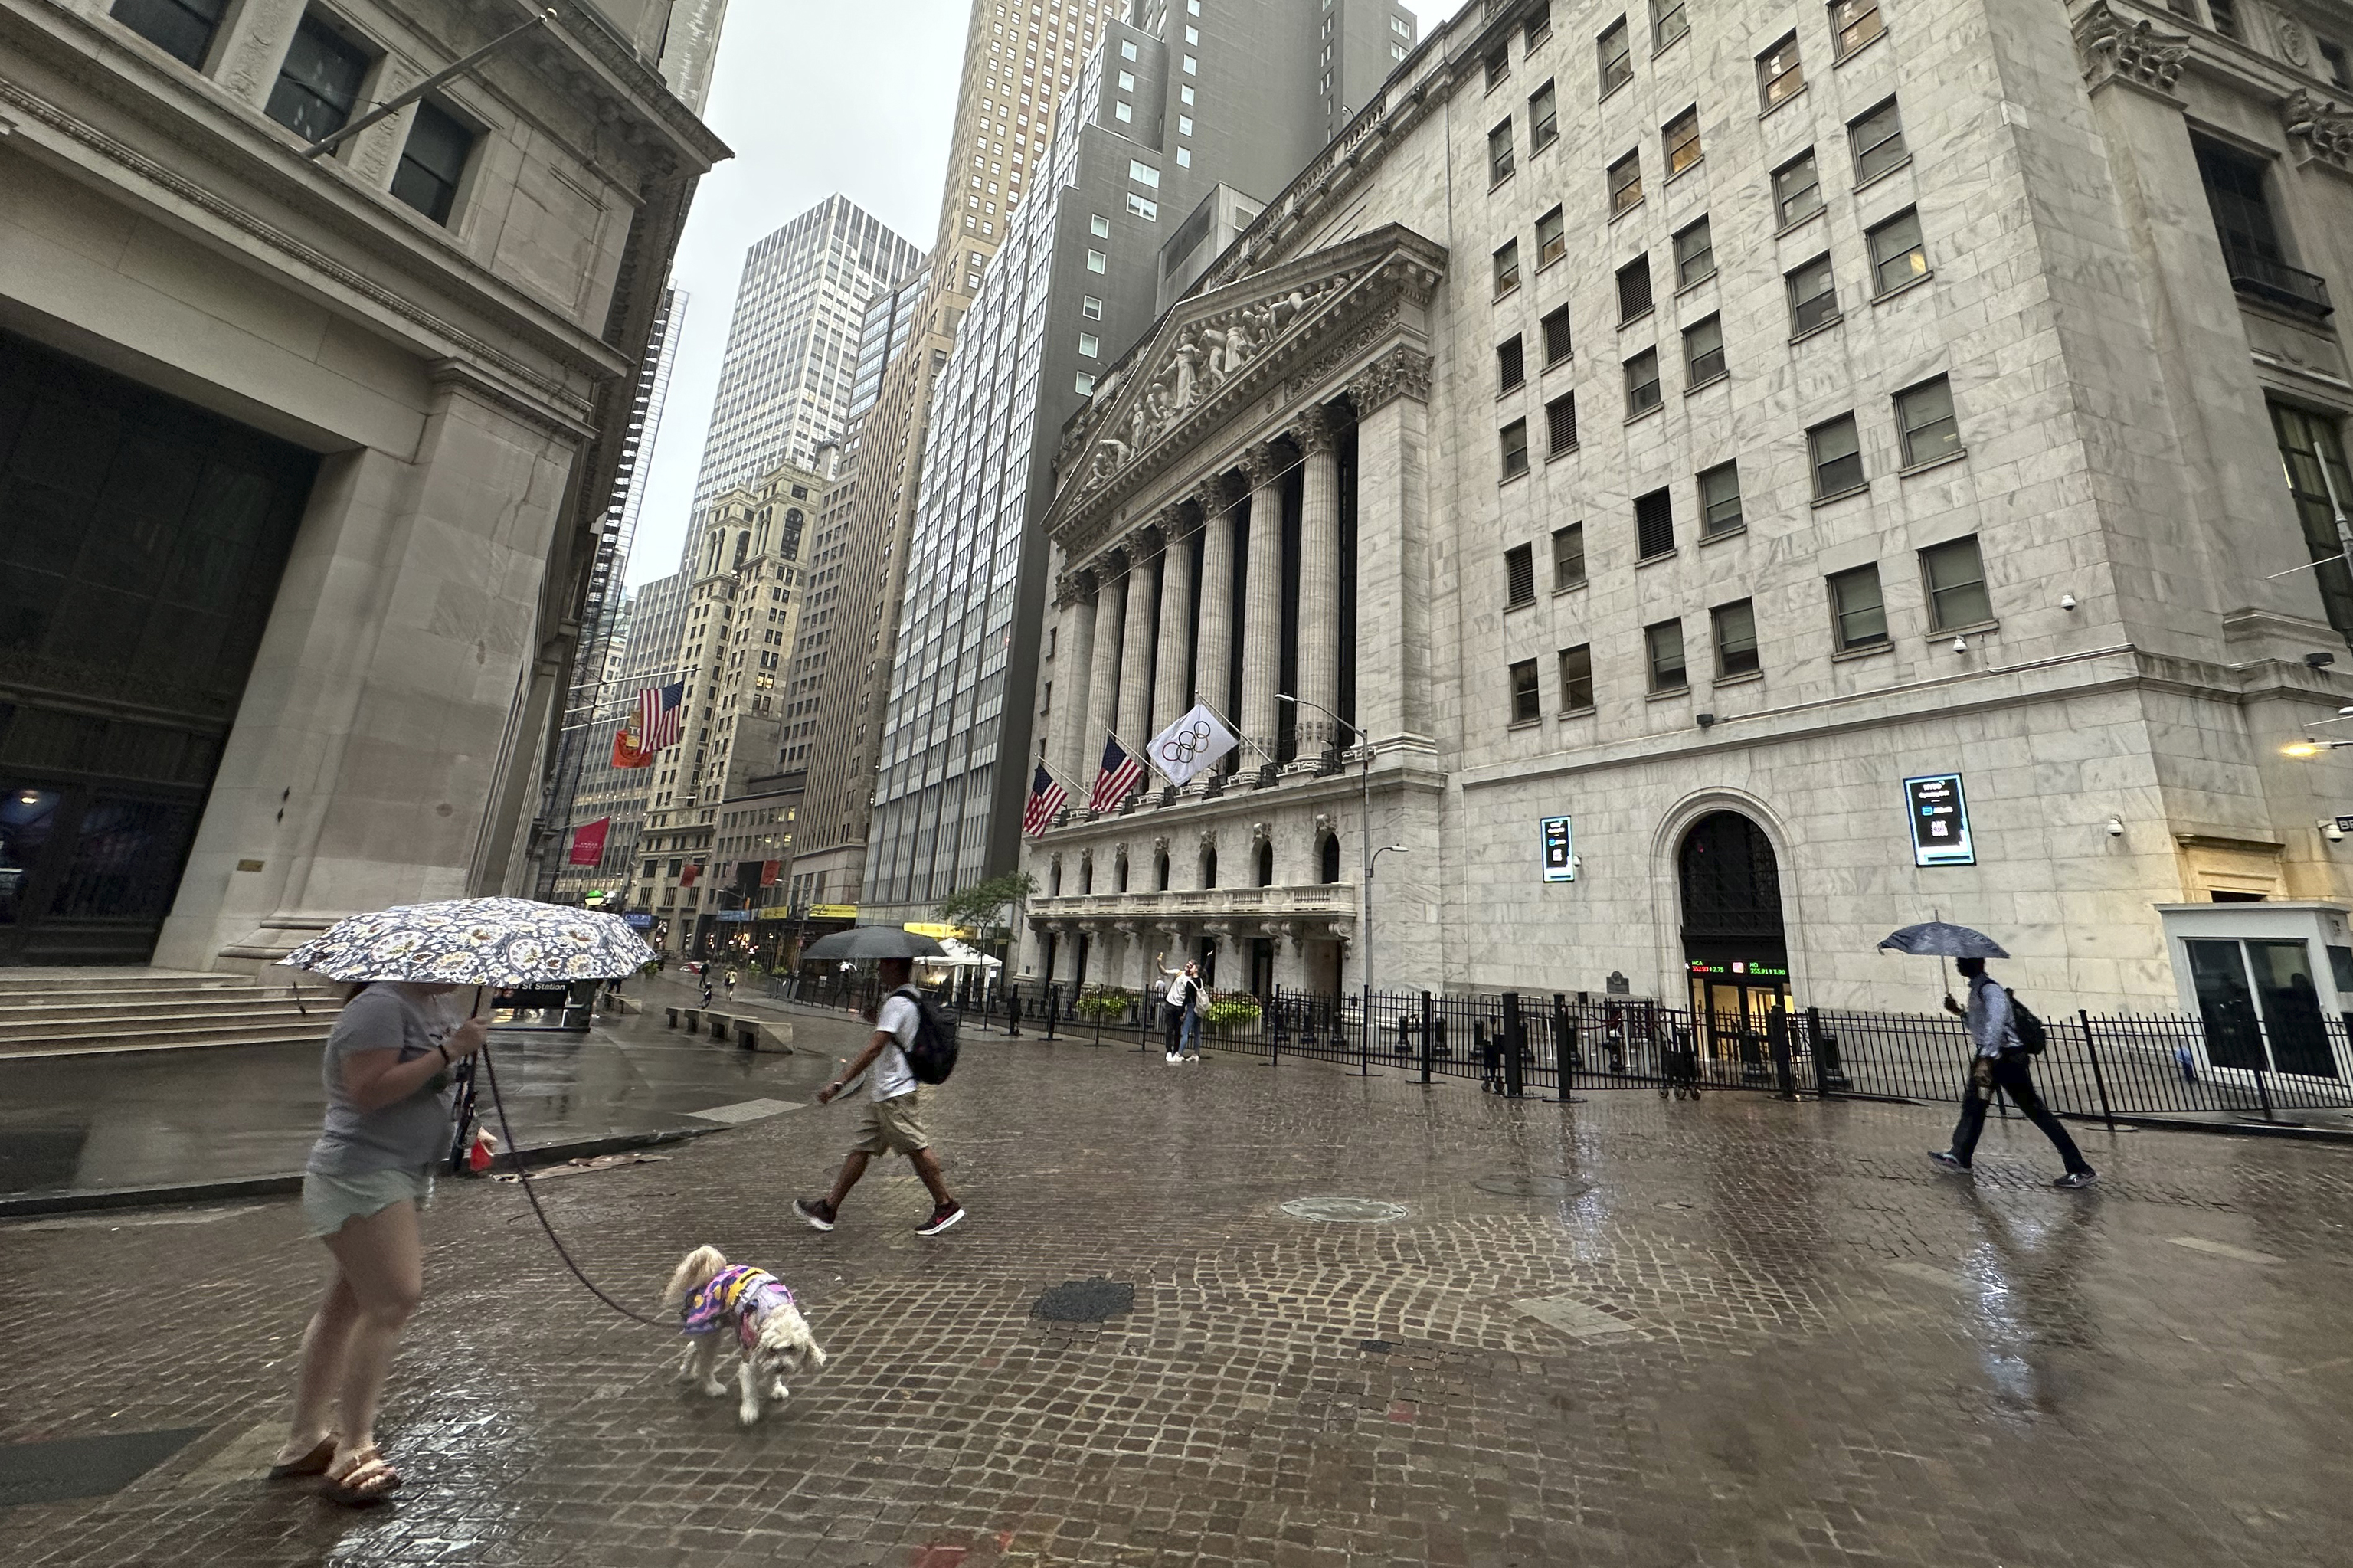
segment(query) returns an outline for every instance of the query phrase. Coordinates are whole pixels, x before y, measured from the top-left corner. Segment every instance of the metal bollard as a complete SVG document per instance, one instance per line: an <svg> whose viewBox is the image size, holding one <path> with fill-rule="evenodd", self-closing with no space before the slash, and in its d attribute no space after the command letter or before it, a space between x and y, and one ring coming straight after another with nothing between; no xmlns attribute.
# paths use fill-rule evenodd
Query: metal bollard
<svg viewBox="0 0 2353 1568"><path fill-rule="evenodd" d="M1525 1047L1525 1028L1520 1007L1520 1000L1517 992L1506 992L1502 998L1504 1012L1504 1092L1507 1097L1524 1097L1524 1075L1523 1056Z"/></svg>
<svg viewBox="0 0 2353 1568"><path fill-rule="evenodd" d="M1433 994L1425 990L1420 996L1419 1081L1426 1086L1432 1082L1434 1036L1435 1033L1434 1004Z"/></svg>
<svg viewBox="0 0 2353 1568"><path fill-rule="evenodd" d="M1556 1104L1584 1104L1571 1093L1576 1056L1576 1027L1570 1017L1565 993L1555 993L1553 1021L1557 1085Z"/></svg>

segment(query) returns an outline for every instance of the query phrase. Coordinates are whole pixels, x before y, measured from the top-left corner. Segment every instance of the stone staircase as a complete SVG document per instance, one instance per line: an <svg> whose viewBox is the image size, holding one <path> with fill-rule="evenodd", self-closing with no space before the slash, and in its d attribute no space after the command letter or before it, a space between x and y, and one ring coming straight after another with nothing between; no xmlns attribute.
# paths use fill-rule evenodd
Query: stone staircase
<svg viewBox="0 0 2353 1568"><path fill-rule="evenodd" d="M323 1042L340 1008L340 990L317 983L303 986L299 1006L290 984L228 974L186 973L134 969L0 969L0 1057L171 1049L208 1046Z"/></svg>

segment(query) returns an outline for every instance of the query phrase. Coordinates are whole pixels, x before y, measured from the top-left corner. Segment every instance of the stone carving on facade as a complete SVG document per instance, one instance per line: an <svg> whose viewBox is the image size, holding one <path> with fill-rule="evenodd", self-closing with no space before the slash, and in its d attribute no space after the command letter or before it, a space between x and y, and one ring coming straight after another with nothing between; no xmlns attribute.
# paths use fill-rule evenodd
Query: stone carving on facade
<svg viewBox="0 0 2353 1568"><path fill-rule="evenodd" d="M1218 830L1213 827L1203 827L1198 833L1198 844L1200 849L1206 852L1213 853L1217 850L1219 839Z"/></svg>
<svg viewBox="0 0 2353 1568"><path fill-rule="evenodd" d="M2095 88L2109 80L2119 79L2162 93L2170 92L2190 51L2188 36L2159 32L2146 19L2129 22L2113 11L2105 0L2100 0L2077 21L2073 33L2085 81Z"/></svg>
<svg viewBox="0 0 2353 1568"><path fill-rule="evenodd" d="M1334 819L1332 814L1328 811L1316 813L1313 819L1315 836L1319 839L1324 834L1333 831Z"/></svg>
<svg viewBox="0 0 2353 1568"><path fill-rule="evenodd" d="M2283 125L2300 163L2317 160L2341 172L2353 172L2353 114L2300 87L2282 106Z"/></svg>
<svg viewBox="0 0 2353 1568"><path fill-rule="evenodd" d="M1428 353L1402 344L1368 367L1347 386L1347 395L1361 419L1401 397L1422 402L1429 400L1433 364Z"/></svg>
<svg viewBox="0 0 2353 1568"><path fill-rule="evenodd" d="M2283 55L2292 64L2302 69L2309 67L2311 52L2307 35L2297 20L2283 16L2275 18L2274 35Z"/></svg>
<svg viewBox="0 0 2353 1568"><path fill-rule="evenodd" d="M1251 842L1253 847L1271 843L1273 836L1272 825L1265 821L1258 821L1251 824Z"/></svg>

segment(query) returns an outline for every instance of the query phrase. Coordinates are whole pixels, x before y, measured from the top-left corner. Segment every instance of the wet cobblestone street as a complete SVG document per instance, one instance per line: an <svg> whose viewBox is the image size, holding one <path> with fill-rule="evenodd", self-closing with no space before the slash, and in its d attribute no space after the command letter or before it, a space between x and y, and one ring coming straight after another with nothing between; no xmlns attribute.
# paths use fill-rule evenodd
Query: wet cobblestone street
<svg viewBox="0 0 2353 1568"><path fill-rule="evenodd" d="M617 1296L649 1308L680 1254L706 1241L789 1282L834 1361L755 1429L670 1381L676 1340L611 1315L572 1282L512 1186L448 1184L427 1221L427 1303L406 1337L379 1435L408 1484L392 1507L355 1515L255 1476L277 1443L296 1341L325 1269L291 1202L86 1215L0 1224L0 1443L200 1427L203 1435L113 1495L0 1511L12 1563L733 1565L1254 1564L1273 1568L1835 1563L2034 1568L2341 1563L2353 1510L2341 1477L2353 1443L2353 1162L2327 1147L2075 1128L2104 1181L2083 1194L2050 1191L2057 1161L2023 1123L1989 1125L1974 1182L1933 1170L1950 1108L1602 1093L1574 1107L1238 1057L1170 1070L1156 1053L976 1039L928 1115L968 1222L932 1241L911 1234L928 1204L902 1160L876 1166L829 1236L802 1227L788 1200L823 1188L850 1135L854 1107L807 1107L671 1149L668 1160L548 1183L543 1200L586 1268ZM1101 1322L1038 1316L1042 1292L1098 1277L1134 1288L1067 1293L1112 1310ZM849 1025L803 1021L803 1044L847 1051Z"/></svg>

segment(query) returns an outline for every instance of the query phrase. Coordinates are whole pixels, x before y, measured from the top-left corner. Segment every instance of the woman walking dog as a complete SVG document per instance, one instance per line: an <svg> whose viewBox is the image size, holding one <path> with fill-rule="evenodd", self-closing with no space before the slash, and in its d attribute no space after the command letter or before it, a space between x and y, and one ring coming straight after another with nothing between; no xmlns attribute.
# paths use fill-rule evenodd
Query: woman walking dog
<svg viewBox="0 0 2353 1568"><path fill-rule="evenodd" d="M320 1475L322 1497L352 1508L381 1503L401 1486L401 1477L377 1451L372 1428L400 1334L422 1297L422 1265L417 1211L431 1200L434 1166L448 1150L453 1110L452 1067L483 1049L488 1021L467 1015L453 986L380 980L361 986L347 1001L326 1044L322 1075L327 1101L324 1127L307 1163L301 1199L307 1234L322 1240L334 1261L335 1275L305 1332L290 1436L269 1474L273 1478Z"/></svg>

